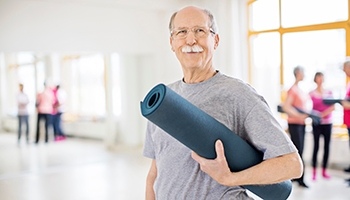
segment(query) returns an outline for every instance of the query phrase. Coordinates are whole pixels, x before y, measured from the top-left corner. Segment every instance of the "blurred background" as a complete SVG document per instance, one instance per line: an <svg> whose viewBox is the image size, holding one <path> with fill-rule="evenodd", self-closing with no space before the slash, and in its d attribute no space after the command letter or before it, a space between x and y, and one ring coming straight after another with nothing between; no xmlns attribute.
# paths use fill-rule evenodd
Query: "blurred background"
<svg viewBox="0 0 350 200"><path fill-rule="evenodd" d="M350 53L349 0L205 0L21 0L0 0L0 192L8 199L142 199L145 175L148 169L149 161L141 156L147 120L140 115L139 104L150 89L158 83L169 84L182 78L181 67L170 48L168 24L172 13L187 5L194 5L208 9L214 14L219 28L220 44L214 56L214 66L223 73L240 79L252 85L267 101L273 113L287 131L286 116L277 112L276 106L284 101L287 89L294 83L293 68L298 65L305 68L305 78L300 87L307 93L316 87L313 81L314 72L320 71L325 74L325 87L331 90L335 98L344 98L348 80L342 70L342 63ZM35 136L37 116L35 105L36 95L44 90L44 82L59 86L67 92L66 110L62 115L62 127L67 137L67 141L53 142L53 132L49 130L50 142L47 146L31 144ZM335 106L330 158L329 163L336 175L342 180L342 169L350 163L349 143L346 128L343 124L343 111L340 105ZM60 179L58 190L53 179L45 184L50 173L59 175L69 167L87 166L94 170L104 170L105 174L96 178L102 190L87 190L65 195L59 188L63 185L73 187L72 176L65 174L68 179ZM20 83L24 85L24 91L28 96L30 144L16 143L18 125L16 96ZM311 133L306 137L304 160L310 161L313 147ZM87 169L85 175L82 169L75 185L81 184L81 178L95 172ZM339 199L349 198L350 189L341 192ZM43 183L31 182L30 178L34 173L36 178L42 178ZM51 183L55 189L46 191L44 196L40 189L48 187ZM300 191L294 199L302 199L306 194ZM103 169L91 167L96 163L104 165ZM138 176L130 179L134 170L139 172ZM130 192L134 186L139 196ZM131 172L122 179L125 170ZM309 123L307 129L309 133L312 127ZM116 177L106 180L100 177ZM119 162L128 164L119 166ZM304 199L313 199L308 196Z"/></svg>

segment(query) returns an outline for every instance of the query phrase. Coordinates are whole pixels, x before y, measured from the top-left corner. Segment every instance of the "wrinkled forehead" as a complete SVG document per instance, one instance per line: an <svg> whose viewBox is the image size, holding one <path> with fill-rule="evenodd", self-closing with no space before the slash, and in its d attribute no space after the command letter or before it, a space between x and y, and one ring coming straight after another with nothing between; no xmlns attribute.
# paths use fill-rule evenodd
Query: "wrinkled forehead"
<svg viewBox="0 0 350 200"><path fill-rule="evenodd" d="M198 26L199 27L208 27L209 25L209 17L203 10L197 9L185 9L180 11L179 11L176 15L173 22L173 28L189 28Z"/></svg>

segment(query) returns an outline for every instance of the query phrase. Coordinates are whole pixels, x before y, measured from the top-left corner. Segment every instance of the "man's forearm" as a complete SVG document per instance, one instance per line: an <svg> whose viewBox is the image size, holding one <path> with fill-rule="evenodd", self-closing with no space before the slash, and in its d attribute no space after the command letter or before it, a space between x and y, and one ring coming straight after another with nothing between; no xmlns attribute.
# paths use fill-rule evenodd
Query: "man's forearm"
<svg viewBox="0 0 350 200"><path fill-rule="evenodd" d="M146 186L146 198L144 199L149 200L155 200L156 198L155 199L155 194L153 188L153 183L147 181Z"/></svg>
<svg viewBox="0 0 350 200"><path fill-rule="evenodd" d="M152 163L148 174L146 180L146 188L145 199L148 200L154 200L156 199L153 187L155 180L157 176L156 160L152 160Z"/></svg>
<svg viewBox="0 0 350 200"><path fill-rule="evenodd" d="M301 176L303 169L302 161L297 153L292 153L286 155L266 160L261 163L257 165L242 171L233 173L227 178L223 184L229 186L254 185L261 185L272 184L284 181L290 179L297 178Z"/></svg>

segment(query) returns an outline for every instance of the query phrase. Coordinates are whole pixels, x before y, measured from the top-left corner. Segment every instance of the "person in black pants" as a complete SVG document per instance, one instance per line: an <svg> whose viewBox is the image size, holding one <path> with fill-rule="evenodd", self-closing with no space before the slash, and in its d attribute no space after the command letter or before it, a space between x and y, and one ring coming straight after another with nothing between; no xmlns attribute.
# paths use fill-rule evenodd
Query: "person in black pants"
<svg viewBox="0 0 350 200"><path fill-rule="evenodd" d="M295 82L289 90L288 90L286 99L283 105L283 109L288 115L288 127L292 142L293 142L296 147L301 158L303 158L302 156L304 147L305 129L305 119L308 118L308 115L303 113L299 113L297 109L305 111L307 110L306 107L307 101L309 100L309 96L305 93L298 87L298 83L304 79L304 71L302 66L295 67L293 72L295 77ZM297 181L300 187L308 188L304 181L304 169L301 177L292 181ZM304 166L304 161L303 164Z"/></svg>
<svg viewBox="0 0 350 200"><path fill-rule="evenodd" d="M41 93L37 95L36 105L38 114L37 120L36 139L35 141L36 145L39 141L40 131L40 121L43 119L45 122L45 142L48 143L48 132L49 127L52 123L51 122L51 118L53 111L53 106L55 102L53 91L50 88L50 87L45 84L45 90Z"/></svg>
<svg viewBox="0 0 350 200"><path fill-rule="evenodd" d="M330 144L331 138L332 124L321 124L319 125L313 125L314 145L312 160L313 173L312 180L316 180L317 157L317 155L319 147L319 139L321 135L323 136L324 140L324 152L322 166L322 176L327 179L329 179L331 175L328 175L326 171L327 167L329 154Z"/></svg>
<svg viewBox="0 0 350 200"><path fill-rule="evenodd" d="M305 134L305 124L288 124L288 128L291 138L292 141L298 150L298 152L302 160L303 160L303 156L302 158L304 148ZM302 187L308 188L304 181L304 171L302 175L299 179L294 179L291 181L296 181ZM303 166L305 166L304 164L304 160L303 162Z"/></svg>
<svg viewBox="0 0 350 200"><path fill-rule="evenodd" d="M52 117L51 117L52 115L51 114L39 113L38 114L37 121L36 138L35 143L38 143L39 142L40 130L40 121L43 120L44 120L45 124L45 143L48 143L48 132L49 127L51 124Z"/></svg>
<svg viewBox="0 0 350 200"><path fill-rule="evenodd" d="M312 160L313 174L312 179L316 181L317 155L319 147L319 141L321 135L324 139L324 151L322 169L322 176L328 180L331 176L327 174L326 169L327 168L331 137L332 127L332 112L334 109L334 105L327 105L323 103L323 99L328 98L332 98L333 96L331 91L323 88L324 76L322 72L317 72L314 77L314 81L317 85L316 89L312 90L309 94L312 100L313 104L313 111L318 113L322 118L320 124L313 124L314 147L313 152Z"/></svg>

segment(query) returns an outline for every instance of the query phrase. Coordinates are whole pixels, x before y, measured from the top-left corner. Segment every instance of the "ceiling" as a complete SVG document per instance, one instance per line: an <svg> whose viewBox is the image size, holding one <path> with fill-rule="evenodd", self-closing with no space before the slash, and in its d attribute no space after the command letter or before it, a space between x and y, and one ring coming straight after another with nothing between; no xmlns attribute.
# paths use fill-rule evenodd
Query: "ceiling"
<svg viewBox="0 0 350 200"><path fill-rule="evenodd" d="M185 6L186 5L191 5L196 3L194 2L201 2L198 0L10 0L13 1L30 1L43 2L66 3L75 4L99 6L112 7L117 6L115 7L123 6L131 8L140 9L145 9L159 11L172 11L177 10L181 7ZM1 1L5 1L7 0L3 0Z"/></svg>

